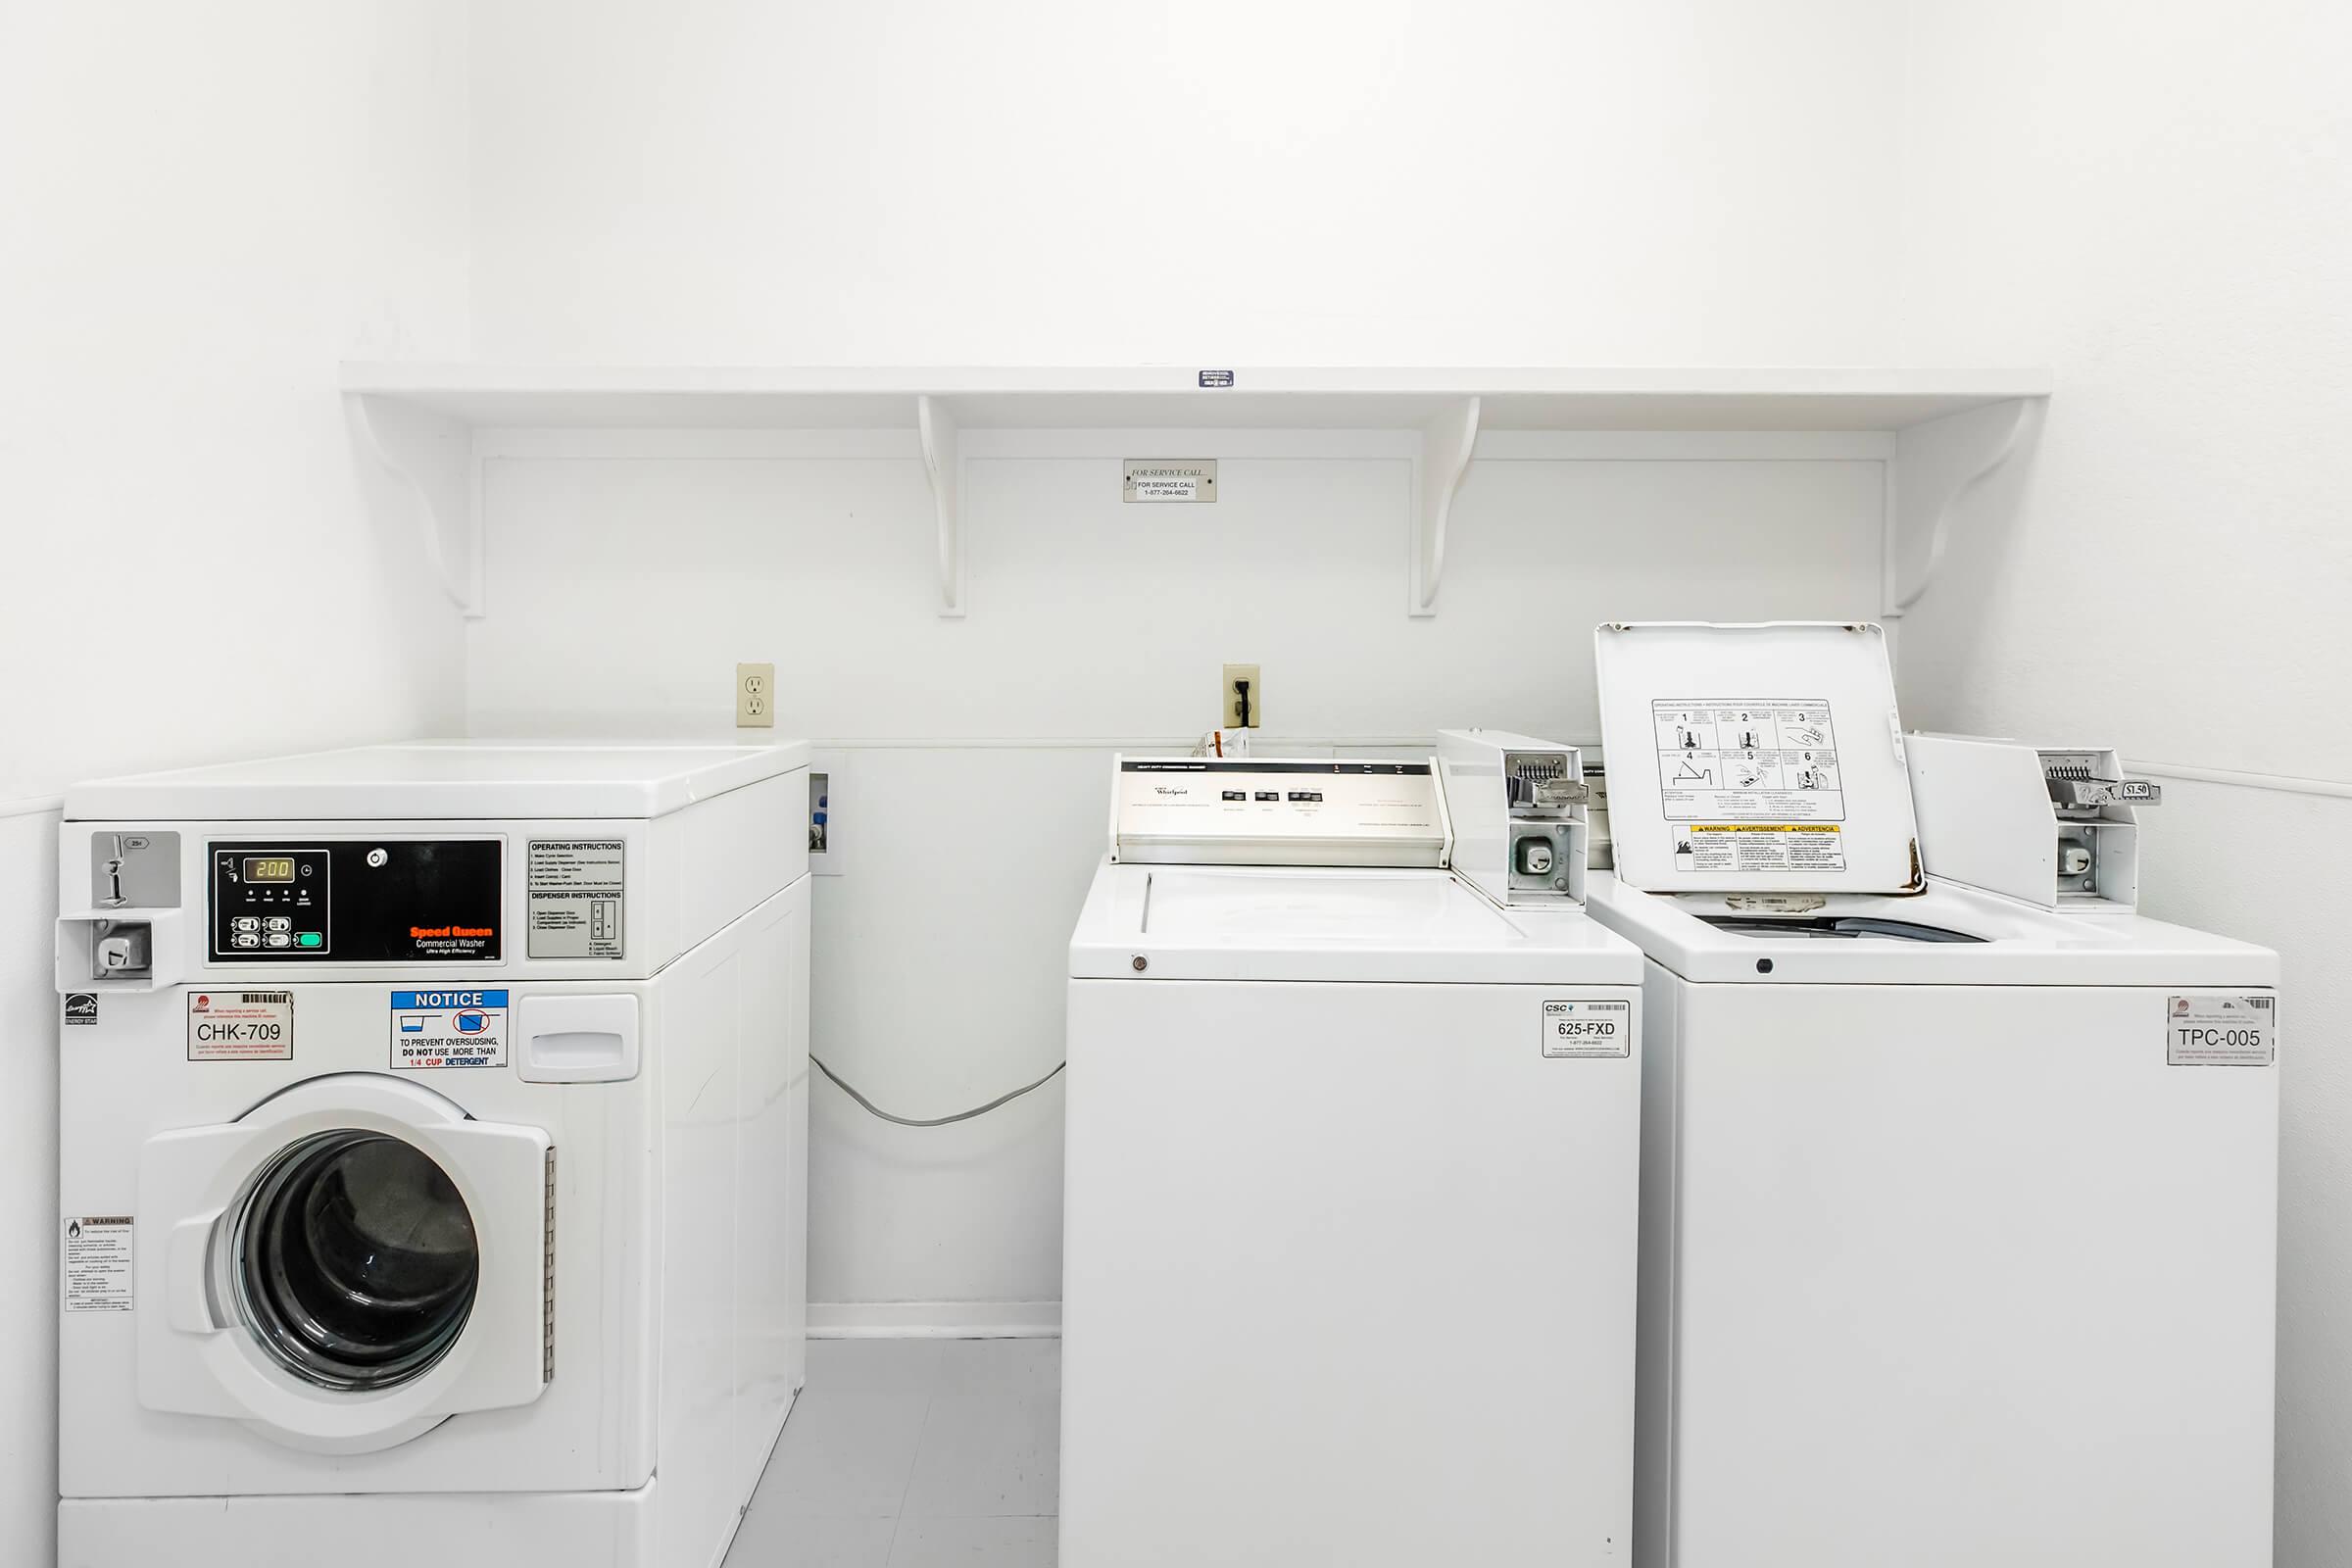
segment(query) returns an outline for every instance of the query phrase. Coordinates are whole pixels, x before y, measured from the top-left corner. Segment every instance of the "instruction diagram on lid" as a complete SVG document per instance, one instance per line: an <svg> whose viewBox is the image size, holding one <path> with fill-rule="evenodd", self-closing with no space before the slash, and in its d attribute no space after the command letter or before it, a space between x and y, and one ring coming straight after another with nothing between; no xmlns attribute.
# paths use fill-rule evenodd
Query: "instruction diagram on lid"
<svg viewBox="0 0 2352 1568"><path fill-rule="evenodd" d="M1674 839L1674 866L1681 872L1837 871L1845 867L1841 823L1846 813L1833 715L1827 700L1781 697L1661 699L1651 704L1662 810Z"/></svg>

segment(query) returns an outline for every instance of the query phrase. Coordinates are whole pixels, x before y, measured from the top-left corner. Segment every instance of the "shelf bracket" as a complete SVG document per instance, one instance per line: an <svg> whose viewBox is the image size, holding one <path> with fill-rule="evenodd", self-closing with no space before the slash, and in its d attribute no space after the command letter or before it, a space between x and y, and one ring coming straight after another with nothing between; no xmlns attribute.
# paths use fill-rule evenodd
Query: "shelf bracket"
<svg viewBox="0 0 2352 1568"><path fill-rule="evenodd" d="M917 397L917 418L924 464L935 501L941 603L940 615L958 619L965 614L965 564L960 525L958 426L942 398L925 393Z"/></svg>
<svg viewBox="0 0 2352 1568"><path fill-rule="evenodd" d="M472 619L484 614L481 514L477 465L473 460L470 432L464 424L396 398L368 394L345 395L347 421L362 457L363 491L378 516L415 534L428 564L463 616Z"/></svg>
<svg viewBox="0 0 2352 1568"><path fill-rule="evenodd" d="M1934 584L1945 558L1953 516L1960 501L1999 470L2026 440L2047 402L2043 397L2019 397L1949 415L1905 428L1897 433L1893 471L1893 496L1886 512L1888 529L1885 544L1884 620L1899 620L1915 607ZM1921 569L1907 592L1901 591L1901 551L1924 533L1928 541Z"/></svg>
<svg viewBox="0 0 2352 1568"><path fill-rule="evenodd" d="M1481 398L1472 395L1455 402L1443 414L1422 424L1417 464L1409 614L1418 617L1435 615L1435 603L1444 569L1447 523L1451 505L1471 458L1480 424Z"/></svg>

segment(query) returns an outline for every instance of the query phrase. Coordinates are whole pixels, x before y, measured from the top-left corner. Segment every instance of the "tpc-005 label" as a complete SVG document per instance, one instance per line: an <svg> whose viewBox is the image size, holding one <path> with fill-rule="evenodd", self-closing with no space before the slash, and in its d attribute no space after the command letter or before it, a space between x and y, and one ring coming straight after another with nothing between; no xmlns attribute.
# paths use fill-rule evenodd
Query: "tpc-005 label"
<svg viewBox="0 0 2352 1568"><path fill-rule="evenodd" d="M503 1067L507 1065L508 990L448 989L442 990L395 991L390 994L390 1066L396 1070Z"/></svg>
<svg viewBox="0 0 2352 1568"><path fill-rule="evenodd" d="M2275 1060L2275 997L2237 994L2233 995L2170 995L2167 1011L2167 1060L2169 1065L2269 1067Z"/></svg>
<svg viewBox="0 0 2352 1568"><path fill-rule="evenodd" d="M1546 1001L1544 1004L1543 1055L1549 1058L1624 1058L1631 1054L1632 1032L1630 1001Z"/></svg>

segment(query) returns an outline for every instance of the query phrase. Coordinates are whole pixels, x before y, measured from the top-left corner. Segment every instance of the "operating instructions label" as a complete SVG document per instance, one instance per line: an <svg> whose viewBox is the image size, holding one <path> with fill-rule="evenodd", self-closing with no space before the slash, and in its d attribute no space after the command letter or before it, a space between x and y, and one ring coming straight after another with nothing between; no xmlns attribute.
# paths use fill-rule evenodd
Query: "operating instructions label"
<svg viewBox="0 0 2352 1568"><path fill-rule="evenodd" d="M532 839L528 844L526 878L528 956L534 958L621 958L623 955L622 919L625 898L625 842L606 839L555 840Z"/></svg>
<svg viewBox="0 0 2352 1568"><path fill-rule="evenodd" d="M2261 995L2172 995L2167 1002L2167 1060L2170 1065L2208 1066L2271 1066L2275 1059L2275 998Z"/></svg>
<svg viewBox="0 0 2352 1568"><path fill-rule="evenodd" d="M127 1215L68 1215L63 1224L60 1275L65 1312L133 1310L133 1218Z"/></svg>

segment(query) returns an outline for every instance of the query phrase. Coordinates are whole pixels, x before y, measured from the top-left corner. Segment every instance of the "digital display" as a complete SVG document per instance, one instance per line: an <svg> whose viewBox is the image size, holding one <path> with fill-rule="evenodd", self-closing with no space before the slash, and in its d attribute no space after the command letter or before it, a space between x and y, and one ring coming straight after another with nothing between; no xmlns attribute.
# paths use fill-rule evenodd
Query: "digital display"
<svg viewBox="0 0 2352 1568"><path fill-rule="evenodd" d="M296 859L292 857L247 857L242 861L242 880L248 884L263 883L292 883L296 877Z"/></svg>

